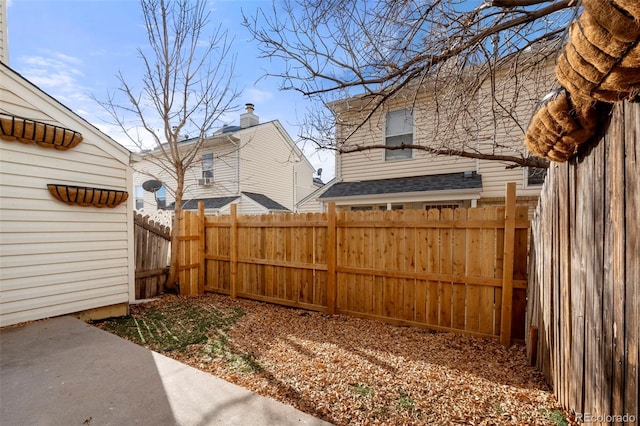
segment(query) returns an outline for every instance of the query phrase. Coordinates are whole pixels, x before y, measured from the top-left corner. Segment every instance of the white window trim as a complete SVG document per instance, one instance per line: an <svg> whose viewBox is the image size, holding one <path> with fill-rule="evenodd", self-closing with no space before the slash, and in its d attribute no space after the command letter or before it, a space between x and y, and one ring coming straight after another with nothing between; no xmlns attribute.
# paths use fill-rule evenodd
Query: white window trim
<svg viewBox="0 0 640 426"><path fill-rule="evenodd" d="M404 133L389 135L388 136L386 130L387 124L387 115L394 112L401 111L410 111L412 120L412 145L416 139L416 131L414 110L411 110L407 108L398 108L400 109L389 110L385 112L384 127L382 136L383 138L383 145L387 146L387 138L391 137L404 135L409 133ZM409 149L410 153L410 157L402 158L387 159L387 153L394 151L389 151L383 148L382 157L382 162L393 162L410 160L414 158L414 149Z"/></svg>
<svg viewBox="0 0 640 426"><path fill-rule="evenodd" d="M215 154L212 152L203 152L201 158L201 169L200 178L203 179L209 179L214 180L215 174ZM204 176L205 172L209 170L209 169L204 170L204 156L210 154L211 156L211 175L210 177L206 177Z"/></svg>
<svg viewBox="0 0 640 426"><path fill-rule="evenodd" d="M534 189L538 189L543 187L544 182L539 184L530 184L529 181L529 167L523 167L523 179L524 185L522 186L526 189L530 189L528 188Z"/></svg>

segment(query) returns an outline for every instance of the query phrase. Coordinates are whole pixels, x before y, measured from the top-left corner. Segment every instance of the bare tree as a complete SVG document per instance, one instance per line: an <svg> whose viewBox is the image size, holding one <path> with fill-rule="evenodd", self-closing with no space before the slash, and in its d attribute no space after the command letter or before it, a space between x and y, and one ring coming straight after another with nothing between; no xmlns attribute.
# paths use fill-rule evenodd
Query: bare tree
<svg viewBox="0 0 640 426"><path fill-rule="evenodd" d="M546 166L546 162L510 147L478 148L479 144L461 143L470 135L445 135L446 129L456 128L465 114L472 117L478 127L477 109L468 108L472 104L478 105L481 87L491 87L491 106L484 114L506 116L523 121L514 112L525 99L525 93L514 92L509 100L504 98L504 87L499 87L498 74L516 84L521 80L539 79L541 93L526 93L526 102L541 98L553 79L549 72L568 24L577 12L579 0L487 0L483 2L455 0L284 0L283 5L274 3L272 14L261 10L254 16L245 16L245 25L260 44L262 56L282 60L285 65L283 72L268 72L269 76L282 79L281 89L295 90L329 109L311 109L301 136L316 143L318 147L345 153L374 149L390 149L383 145L359 145L350 140L354 134L369 124L386 102L402 101L408 106L414 106L420 92L430 91L440 128L437 141L416 141L414 145L395 147L423 150L436 155L449 155L502 161L513 166ZM341 110L340 99L358 99L349 106L352 114L338 116L335 110ZM347 130L336 135L332 122Z"/></svg>
<svg viewBox="0 0 640 426"><path fill-rule="evenodd" d="M230 52L232 42L220 26L208 32L210 18L206 0L140 0L149 42L148 48L139 48L138 52L143 64L143 75L140 89L136 89L120 72L117 76L120 83L120 90L109 94L106 101L98 101L132 142L141 150L150 150L142 140L151 138L151 152L144 157L157 165L166 175L170 176L173 186L166 189L175 196L175 215L172 237L170 271L166 287L173 288L176 283L179 223L182 219L182 204L185 182L185 174L198 158L198 154L207 134L217 125L224 114L236 109L235 103L240 93L231 86L236 58ZM191 142L187 144L180 143L184 133L191 134Z"/></svg>

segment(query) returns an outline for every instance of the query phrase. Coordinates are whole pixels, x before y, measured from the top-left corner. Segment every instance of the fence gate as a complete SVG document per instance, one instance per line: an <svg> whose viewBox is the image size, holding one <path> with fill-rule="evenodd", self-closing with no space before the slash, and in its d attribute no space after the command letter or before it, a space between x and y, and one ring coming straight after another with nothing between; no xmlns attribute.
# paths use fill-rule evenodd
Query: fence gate
<svg viewBox="0 0 640 426"><path fill-rule="evenodd" d="M135 261L136 266L135 271L135 299L145 299L154 297L160 294L163 288L166 278L170 241L170 231L169 227L151 221L148 216L143 217L140 213L136 213L134 217Z"/></svg>

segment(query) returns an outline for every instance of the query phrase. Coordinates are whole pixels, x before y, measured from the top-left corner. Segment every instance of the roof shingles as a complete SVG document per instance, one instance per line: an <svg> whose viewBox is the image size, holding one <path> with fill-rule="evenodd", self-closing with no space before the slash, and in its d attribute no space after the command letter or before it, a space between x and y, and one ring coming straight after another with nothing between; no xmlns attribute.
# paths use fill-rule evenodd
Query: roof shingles
<svg viewBox="0 0 640 426"><path fill-rule="evenodd" d="M204 202L204 209L218 209L223 207L232 202L238 198L237 196L231 196L229 197L207 198L197 199L183 200L182 205L183 209L188 210L196 210L200 201ZM166 207L172 210L175 208L175 203L172 203Z"/></svg>
<svg viewBox="0 0 640 426"><path fill-rule="evenodd" d="M331 198L355 196L408 193L439 191L467 189L482 189L482 177L475 172L462 172L460 173L455 173L399 178L375 180L355 182L339 182L335 184L318 198Z"/></svg>
<svg viewBox="0 0 640 426"><path fill-rule="evenodd" d="M181 201L184 210L197 210L199 202L204 202L204 209L220 209L238 199L238 196L230 196L226 197L208 198L193 199ZM268 210L275 210L288 211L290 210L265 195L256 193L242 192L242 194L259 204ZM175 203L172 203L166 207L172 211L175 207Z"/></svg>
<svg viewBox="0 0 640 426"><path fill-rule="evenodd" d="M270 198L262 194L246 192L243 191L242 194L250 198L264 207L270 210L281 210L288 211L288 209Z"/></svg>

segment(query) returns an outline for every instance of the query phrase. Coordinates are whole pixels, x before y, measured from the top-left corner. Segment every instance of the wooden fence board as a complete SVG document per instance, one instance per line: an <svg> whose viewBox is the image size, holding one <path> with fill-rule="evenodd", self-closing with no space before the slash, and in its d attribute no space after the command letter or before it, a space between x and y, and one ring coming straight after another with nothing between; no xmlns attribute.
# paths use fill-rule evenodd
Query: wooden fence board
<svg viewBox="0 0 640 426"><path fill-rule="evenodd" d="M440 274L439 265L440 258L439 245L439 229L434 228L427 230L427 272L433 274ZM428 303L427 312L427 323L432 324L438 324L439 304L439 300L438 281L432 280L428 280L428 292L427 299ZM438 221L440 212L436 209L429 209L427 212L427 220L432 221Z"/></svg>
<svg viewBox="0 0 640 426"><path fill-rule="evenodd" d="M602 139L569 163L550 167L532 227L532 264L529 269L529 301L527 311L527 323L539 330L537 343L538 367L552 386L561 404L575 413L580 422L586 415L601 419L596 424L638 424L638 298L640 251L638 243L640 190L638 186L639 166L640 105L622 102L614 106L610 124ZM527 341L528 353L532 353L532 341Z"/></svg>
<svg viewBox="0 0 640 426"><path fill-rule="evenodd" d="M166 277L168 262L168 256L170 244L170 228L152 222L148 217L144 217L139 214L135 214L134 219L134 242L135 264L135 299L146 299L155 297L162 292Z"/></svg>
<svg viewBox="0 0 640 426"><path fill-rule="evenodd" d="M571 356L571 335L570 320L571 316L570 285L570 270L568 267L570 261L571 243L569 223L569 213L570 209L569 202L569 190L568 179L557 179L557 189L559 196L557 199L557 209L562 212L554 221L557 225L557 246L556 255L559 260L558 271L557 276L559 280L561 301L559 315L561 319L559 323L562 345L560 357L565 360L570 360ZM567 361L563 362L559 375L559 386L562 390L559 401L566 406L569 404L571 388L567 368ZM558 167L562 174L566 175L568 165L565 163Z"/></svg>
<svg viewBox="0 0 640 426"><path fill-rule="evenodd" d="M451 327L452 321L452 283L448 281L441 281L439 298L440 300L439 325L443 327ZM444 227L441 231L440 269L440 273L448 275L453 274L452 264L453 254L452 239L453 237L452 230ZM441 212L441 219L449 221L453 220L453 209L443 209Z"/></svg>
<svg viewBox="0 0 640 426"><path fill-rule="evenodd" d="M640 282L640 262L638 258L640 254L640 227L632 225L640 223L640 173L636 172L640 169L640 144L638 140L640 136L640 108L629 109L627 111L627 123L625 137L625 217L629 224L626 228L625 275L626 279L625 292L625 351L628 361L625 368L624 389L624 406L621 412L639 414L638 402L640 398L639 385L639 374L640 360L639 356L640 336L640 298L638 286L632 284Z"/></svg>
<svg viewBox="0 0 640 426"><path fill-rule="evenodd" d="M231 216L207 217L197 226L203 229L203 238L198 237L196 227L181 239L181 273L199 269L198 257L204 260L205 289L240 297L329 312L343 313L400 324L417 325L438 330L454 330L480 336L497 337L500 332L499 321L502 304L501 300L503 244L495 239L504 235L504 215L494 208L402 211L336 212L331 206L328 214L295 214L237 217L233 208ZM515 227L526 236L526 217L518 220ZM514 287L525 292L526 275L514 282ZM191 226L191 216L187 213L183 221L186 226ZM519 339L523 338L524 325L520 325ZM198 254L204 244L205 255ZM524 324L524 306L521 318Z"/></svg>
<svg viewBox="0 0 640 426"><path fill-rule="evenodd" d="M619 108L614 111L611 124L611 131L605 138L607 154L611 161L622 167L613 167L607 186L611 185L611 197L610 202L612 243L611 247L613 256L611 265L612 271L612 281L622 285L615 285L607 293L610 304L606 312L606 319L610 321L607 325L611 328L613 352L604 361L609 361L606 373L599 375L608 386L602 386L607 396L611 395L611 399L607 397L600 407L602 413L621 413L624 408L625 342L625 336L623 332L625 328L625 287L632 284L626 281L625 270L626 233L627 229L625 221L625 167L625 143L608 143L610 139L626 141L625 108ZM631 130L629 144L638 143L633 137ZM640 257L635 261L640 262Z"/></svg>
<svg viewBox="0 0 640 426"><path fill-rule="evenodd" d="M495 272L494 263L496 258L495 245L496 234L495 229L481 229L481 234L480 257L481 261L480 268L482 276L495 277ZM479 331L483 333L492 334L494 331L494 288L483 286L479 292ZM495 220L496 208L484 208L480 210L482 218L488 220Z"/></svg>
<svg viewBox="0 0 640 426"><path fill-rule="evenodd" d="M495 228L496 235L495 239L496 243L495 252L495 277L498 278L503 279L504 247L504 228ZM494 322L493 334L497 335L500 334L501 327L502 299L502 287L494 287ZM495 212L495 218L504 218L506 209L503 207L498 207ZM524 330L528 330L527 325Z"/></svg>
<svg viewBox="0 0 640 426"><path fill-rule="evenodd" d="M519 285L519 280L527 280L528 268L527 264L528 258L528 254L529 234L527 229L519 228L516 227L514 234L514 250L512 288L511 332L511 336L525 336L525 330L524 328L525 322L527 298L526 288ZM515 219L516 223L526 220L529 214L527 206L516 206L515 213Z"/></svg>
<svg viewBox="0 0 640 426"><path fill-rule="evenodd" d="M402 251L403 253L403 261L401 267L404 270L411 271L415 271L415 248L416 244L415 237L415 228L409 226L404 229L404 235ZM416 279L404 279L404 286L403 318L411 321L415 320L415 315L416 311L415 307L416 289ZM408 210L403 212L405 218L411 221L415 220L416 214L416 210Z"/></svg>
<svg viewBox="0 0 640 426"><path fill-rule="evenodd" d="M419 273L426 273L428 270L428 261L427 246L426 242L428 241L427 233L427 229L423 228L414 228L414 234L416 241L414 252L415 260L415 266L414 270ZM416 321L423 322L427 322L427 308L429 281L422 279L416 279L415 284L415 292L416 296L415 301L415 313L414 317ZM426 212L421 211L419 216L426 220Z"/></svg>
<svg viewBox="0 0 640 426"><path fill-rule="evenodd" d="M452 307L453 313L453 329L464 330L466 327L466 296L467 288L465 284L453 281L453 303ZM467 276L466 261L466 255L467 251L466 240L466 231L461 229L454 229L453 268L454 275L463 276ZM467 209L456 209L454 212L454 219L463 220L467 220Z"/></svg>

